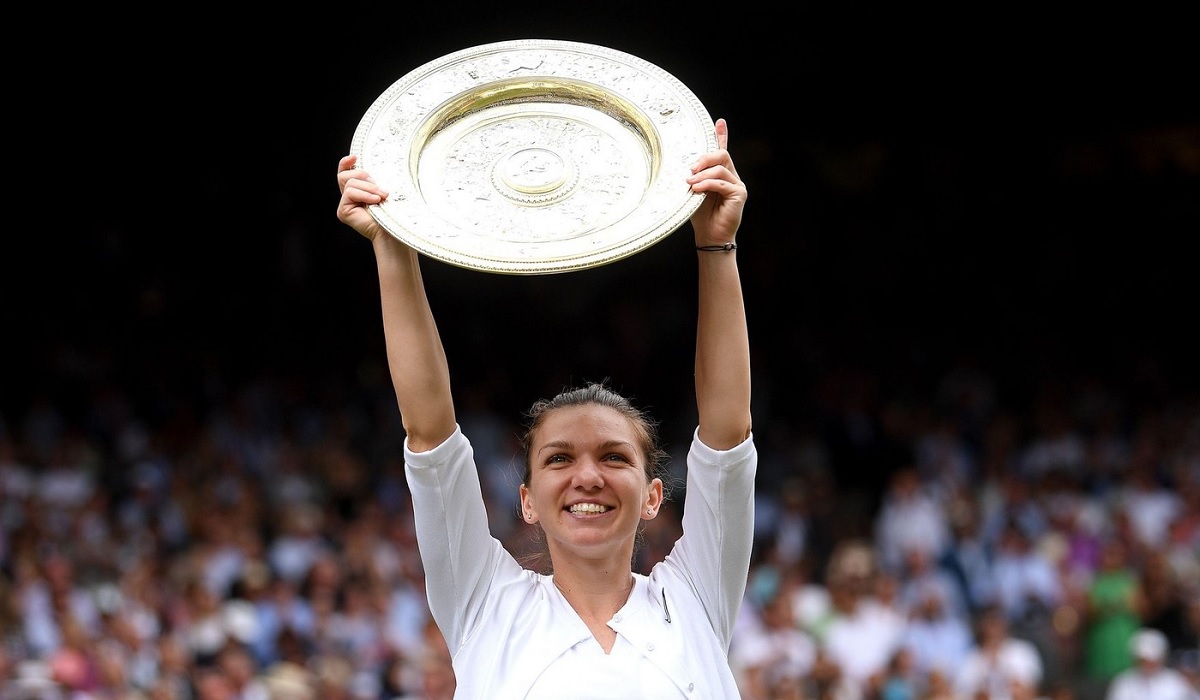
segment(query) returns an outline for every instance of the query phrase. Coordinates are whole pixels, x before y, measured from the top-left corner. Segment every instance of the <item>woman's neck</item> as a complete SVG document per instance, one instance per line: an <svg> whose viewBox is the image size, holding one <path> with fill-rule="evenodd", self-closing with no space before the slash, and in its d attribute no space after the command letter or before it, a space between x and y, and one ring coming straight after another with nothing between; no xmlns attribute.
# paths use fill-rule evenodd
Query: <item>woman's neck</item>
<svg viewBox="0 0 1200 700"><path fill-rule="evenodd" d="M613 575L603 576L598 580L578 576L578 571L564 576L558 572L551 578L568 603L588 628L606 655L611 653L616 641L616 633L607 623L627 602L634 584L634 575L628 570Z"/></svg>
<svg viewBox="0 0 1200 700"><path fill-rule="evenodd" d="M634 580L632 572L628 569L611 572L586 572L556 569L552 579L555 585L581 617L605 623L627 602L633 588Z"/></svg>

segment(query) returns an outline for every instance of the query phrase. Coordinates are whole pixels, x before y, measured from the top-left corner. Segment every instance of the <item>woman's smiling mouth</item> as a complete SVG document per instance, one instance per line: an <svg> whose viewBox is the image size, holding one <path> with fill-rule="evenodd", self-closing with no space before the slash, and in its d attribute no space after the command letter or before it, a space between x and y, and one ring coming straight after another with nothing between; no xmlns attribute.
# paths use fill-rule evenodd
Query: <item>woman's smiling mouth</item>
<svg viewBox="0 0 1200 700"><path fill-rule="evenodd" d="M604 513L612 509L608 506L596 503L577 503L568 506L566 510L570 513L575 514L597 514Z"/></svg>

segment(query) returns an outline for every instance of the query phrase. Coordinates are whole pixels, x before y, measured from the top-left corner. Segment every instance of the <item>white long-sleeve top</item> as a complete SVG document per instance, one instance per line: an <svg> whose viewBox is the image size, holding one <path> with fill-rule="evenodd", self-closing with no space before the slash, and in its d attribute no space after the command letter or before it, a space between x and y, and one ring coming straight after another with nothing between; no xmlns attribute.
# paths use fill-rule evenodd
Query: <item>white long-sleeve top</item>
<svg viewBox="0 0 1200 700"><path fill-rule="evenodd" d="M712 450L694 436L687 460L687 486L681 536L668 556L647 575L637 574L628 602L607 624L619 635L605 668L596 667L598 645L587 626L556 588L551 577L524 569L488 530L487 514L470 443L458 428L444 443L424 453L414 453L405 445L406 473L412 495L418 544L425 572L430 609L451 651L457 682L456 698L537 698L546 696L581 698L738 698L738 688L728 660L732 632L745 589L752 544L754 479L758 459L752 436L728 451ZM546 687L556 679L570 679L565 687Z"/></svg>

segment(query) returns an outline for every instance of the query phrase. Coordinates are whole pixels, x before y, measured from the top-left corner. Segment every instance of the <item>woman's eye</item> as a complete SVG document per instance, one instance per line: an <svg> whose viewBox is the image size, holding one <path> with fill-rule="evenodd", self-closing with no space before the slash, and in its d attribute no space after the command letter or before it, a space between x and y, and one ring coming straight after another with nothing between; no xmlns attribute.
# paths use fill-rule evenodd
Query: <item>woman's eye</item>
<svg viewBox="0 0 1200 700"><path fill-rule="evenodd" d="M624 455L617 453L612 453L605 457L605 461L617 461L627 463L630 461Z"/></svg>
<svg viewBox="0 0 1200 700"><path fill-rule="evenodd" d="M546 463L553 464L558 464L567 461L566 455L562 454L557 454L550 456Z"/></svg>

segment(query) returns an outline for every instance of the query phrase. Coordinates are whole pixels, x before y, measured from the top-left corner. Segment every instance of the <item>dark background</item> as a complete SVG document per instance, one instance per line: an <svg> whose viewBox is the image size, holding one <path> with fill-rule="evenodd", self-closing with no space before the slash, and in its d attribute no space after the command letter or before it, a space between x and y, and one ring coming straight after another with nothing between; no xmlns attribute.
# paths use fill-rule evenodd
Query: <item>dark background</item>
<svg viewBox="0 0 1200 700"><path fill-rule="evenodd" d="M166 14L122 17L85 10L22 57L12 79L11 224L3 246L5 327L1 417L14 427L42 400L79 420L106 390L126 393L151 425L205 407L242 385L267 376L316 396L387 385L370 246L335 220L336 166L365 110L391 83L422 63L473 45L520 38L566 39L606 45L655 62L688 85L714 116L730 120L732 152L751 194L739 240L757 370L756 415L764 440L819 420L867 383L873 396L928 397L950 369L970 363L996 378L1002 401L1020 410L1051 382L1070 392L1097 378L1135 401L1160 401L1197 390L1195 236L1200 229L1200 119L1192 107L1197 59L1183 19L1147 6L1128 15L991 4L969 10L884 9L858 4L411 4L323 6L254 18L233 10L189 5ZM426 261L427 280L463 401L474 385L489 406L511 417L564 384L605 377L663 417L671 438L689 429L694 256L686 227L646 252L595 270L533 278L484 274Z"/></svg>

